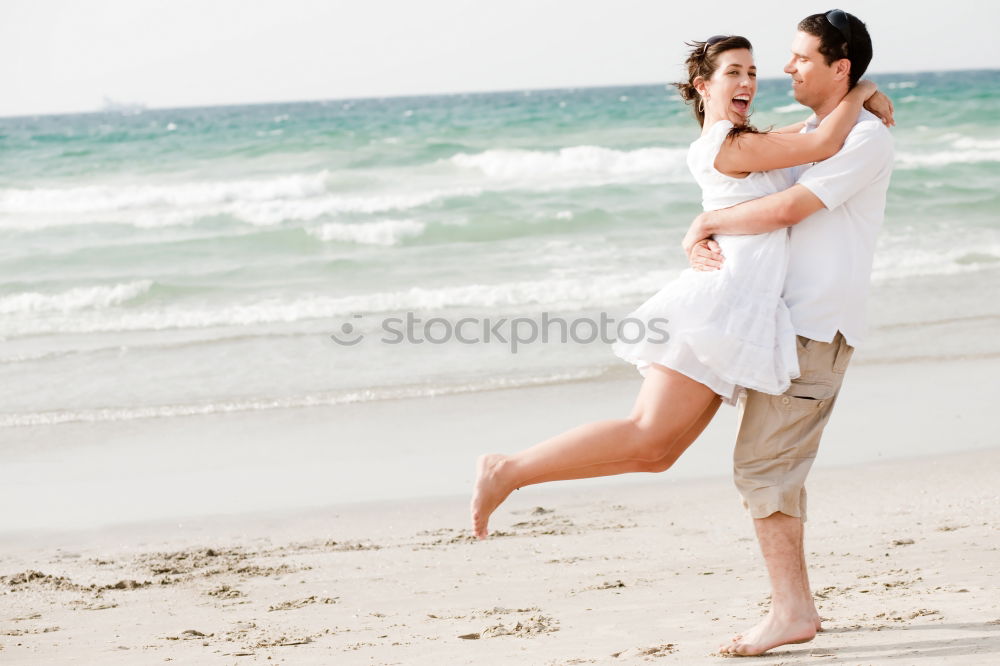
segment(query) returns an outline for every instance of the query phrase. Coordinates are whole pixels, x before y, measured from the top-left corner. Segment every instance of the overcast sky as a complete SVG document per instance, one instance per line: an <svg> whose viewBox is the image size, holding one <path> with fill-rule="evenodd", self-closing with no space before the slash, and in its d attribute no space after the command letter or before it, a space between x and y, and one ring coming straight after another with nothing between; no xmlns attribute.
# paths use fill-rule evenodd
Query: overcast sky
<svg viewBox="0 0 1000 666"><path fill-rule="evenodd" d="M780 77L797 21L810 12L826 11L832 6L779 0L729 2L641 0L223 0L0 0L0 116L98 110L105 99L167 107L437 93L665 82L680 77L684 41L722 33L743 34L753 42L761 77ZM876 47L871 72L1000 68L1000 3L974 0L888 2L863 0L841 6L867 22Z"/></svg>

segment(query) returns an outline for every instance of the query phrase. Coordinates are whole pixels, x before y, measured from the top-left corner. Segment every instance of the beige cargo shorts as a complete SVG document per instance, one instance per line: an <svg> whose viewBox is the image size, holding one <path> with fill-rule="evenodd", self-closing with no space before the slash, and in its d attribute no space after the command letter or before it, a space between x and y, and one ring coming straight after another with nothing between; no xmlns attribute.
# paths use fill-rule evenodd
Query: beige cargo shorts
<svg viewBox="0 0 1000 666"><path fill-rule="evenodd" d="M839 332L830 344L797 335L797 346L800 375L783 395L772 395L750 390L739 401L738 435L734 453L734 479L745 506L753 518L763 518L777 512L806 520L806 500L805 481L816 455L823 430L829 419L843 380L844 373L854 351Z"/></svg>

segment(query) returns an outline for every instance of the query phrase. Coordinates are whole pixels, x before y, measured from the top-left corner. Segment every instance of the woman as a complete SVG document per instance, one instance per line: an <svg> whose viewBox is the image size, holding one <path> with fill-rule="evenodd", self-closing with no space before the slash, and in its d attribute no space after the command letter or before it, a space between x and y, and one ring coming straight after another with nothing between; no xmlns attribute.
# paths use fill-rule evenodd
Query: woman
<svg viewBox="0 0 1000 666"><path fill-rule="evenodd" d="M515 488L536 483L637 472L660 472L669 468L706 427L723 401L733 403L743 387L776 394L783 392L798 374L795 336L786 307L780 296L787 262L787 229L749 236L720 236L717 240L726 258L721 270L708 272L685 271L631 315L644 323L654 318L669 320L668 341L615 342L614 351L636 365L645 378L630 417L587 423L513 455L489 454L479 457L471 509L474 534L485 539L489 515ZM748 125L749 108L756 93L756 70L749 41L739 36L718 36L694 44L687 60L688 83L678 84L682 97L692 103L703 134L689 149L688 164L702 190L705 210L726 207L786 189L793 184L790 174L776 170L828 159L841 148L864 103L877 92L873 83L862 80L813 133L799 134L803 123L763 134ZM868 106L891 125L891 103L881 95Z"/></svg>

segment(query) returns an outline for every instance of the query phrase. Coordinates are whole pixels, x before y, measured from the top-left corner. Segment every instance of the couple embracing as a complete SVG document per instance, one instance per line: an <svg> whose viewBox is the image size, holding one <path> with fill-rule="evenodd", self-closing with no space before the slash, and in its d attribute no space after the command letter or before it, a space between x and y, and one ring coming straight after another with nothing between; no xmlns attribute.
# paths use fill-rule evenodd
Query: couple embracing
<svg viewBox="0 0 1000 666"><path fill-rule="evenodd" d="M631 314L642 321L663 317L671 322L668 342L615 342L614 353L637 366L644 378L632 412L627 418L587 423L514 454L489 454L479 457L471 510L475 536L485 539L489 515L517 488L540 482L667 470L702 432L723 402L738 406L739 422L733 462L735 483L752 518L771 582L771 611L758 625L722 644L721 654L757 655L779 645L810 641L822 627L809 584L803 544L806 498L804 484L854 350L864 337L866 304L876 236L882 224L893 159L891 102L870 82L861 80L873 54L865 23L840 9L806 17L800 22L784 72L791 76L794 98L814 112L805 122L765 133L748 125L749 109L758 88L750 41L738 36L718 36L692 43L687 61L688 81L677 85L703 130L691 145L687 163L702 190L704 212L693 221L682 244L692 266Z"/></svg>

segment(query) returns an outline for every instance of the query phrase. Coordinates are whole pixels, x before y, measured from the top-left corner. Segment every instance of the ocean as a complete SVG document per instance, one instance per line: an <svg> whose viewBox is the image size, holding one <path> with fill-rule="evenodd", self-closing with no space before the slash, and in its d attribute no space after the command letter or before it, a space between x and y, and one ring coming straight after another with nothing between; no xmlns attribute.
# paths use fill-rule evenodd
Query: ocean
<svg viewBox="0 0 1000 666"><path fill-rule="evenodd" d="M374 401L623 376L635 370L612 355L606 334L594 322L618 320L685 268L679 240L700 207L700 194L685 166L686 146L699 135L696 122L670 86L651 85L0 118L0 430L38 425L134 420ZM872 76L897 105L896 164L873 274L870 343L858 353L860 364L999 354L1000 297L1000 70ZM752 120L759 127L789 124L809 115L793 100L786 80L763 80Z"/></svg>

